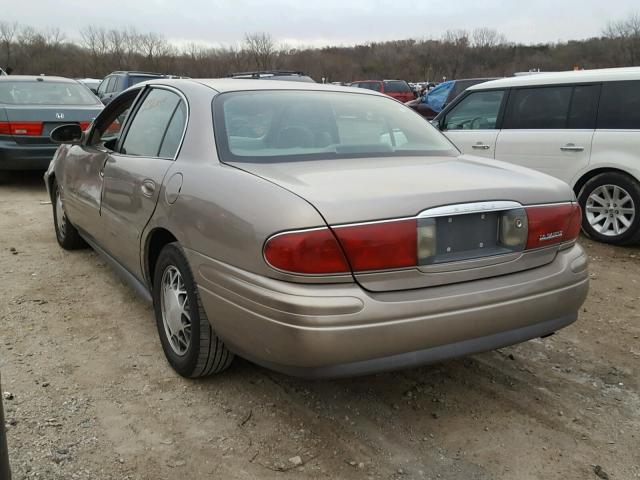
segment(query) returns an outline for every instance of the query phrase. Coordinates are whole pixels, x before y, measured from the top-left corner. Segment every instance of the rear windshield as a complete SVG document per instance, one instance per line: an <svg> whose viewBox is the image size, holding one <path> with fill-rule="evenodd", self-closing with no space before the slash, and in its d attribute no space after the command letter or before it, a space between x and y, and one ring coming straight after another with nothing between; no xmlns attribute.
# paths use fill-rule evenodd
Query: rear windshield
<svg viewBox="0 0 640 480"><path fill-rule="evenodd" d="M0 104L33 105L95 105L100 102L91 92L88 88L80 84L71 82L37 81L0 81Z"/></svg>
<svg viewBox="0 0 640 480"><path fill-rule="evenodd" d="M411 93L411 90L408 84L404 81L385 81L385 92L390 93Z"/></svg>
<svg viewBox="0 0 640 480"><path fill-rule="evenodd" d="M214 122L219 153L223 161L269 162L367 157L457 155L457 151L442 134L410 109L390 98L365 94L315 91L263 91L232 92L219 95L214 101Z"/></svg>

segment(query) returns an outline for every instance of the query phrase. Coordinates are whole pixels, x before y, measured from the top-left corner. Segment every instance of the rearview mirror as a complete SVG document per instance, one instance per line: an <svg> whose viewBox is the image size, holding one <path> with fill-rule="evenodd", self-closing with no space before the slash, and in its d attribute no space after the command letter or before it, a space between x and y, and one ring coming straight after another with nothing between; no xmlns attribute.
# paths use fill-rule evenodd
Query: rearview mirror
<svg viewBox="0 0 640 480"><path fill-rule="evenodd" d="M79 144L82 139L82 130L79 124L66 124L55 128L50 134L50 139L55 143Z"/></svg>

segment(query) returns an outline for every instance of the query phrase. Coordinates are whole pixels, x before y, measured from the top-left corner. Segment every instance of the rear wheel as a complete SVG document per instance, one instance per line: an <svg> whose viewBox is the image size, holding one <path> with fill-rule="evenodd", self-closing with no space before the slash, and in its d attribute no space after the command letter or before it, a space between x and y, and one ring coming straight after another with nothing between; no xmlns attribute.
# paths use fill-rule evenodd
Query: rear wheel
<svg viewBox="0 0 640 480"><path fill-rule="evenodd" d="M635 180L624 174L616 172L607 172L596 176L586 182L579 195L579 201L583 211L582 227L585 233L595 240L616 245L622 245L640 242L640 184Z"/></svg>
<svg viewBox="0 0 640 480"><path fill-rule="evenodd" d="M153 299L157 327L166 358L175 371L185 377L201 377L220 372L229 367L234 357L213 330L204 311L193 276L184 253L177 243L170 243L163 248L159 255L154 272Z"/></svg>
<svg viewBox="0 0 640 480"><path fill-rule="evenodd" d="M54 193L52 202L53 210L54 227L57 240L60 246L67 250L72 250L86 248L87 244L82 238L75 227L70 222L65 212L58 183L54 180L52 187Z"/></svg>

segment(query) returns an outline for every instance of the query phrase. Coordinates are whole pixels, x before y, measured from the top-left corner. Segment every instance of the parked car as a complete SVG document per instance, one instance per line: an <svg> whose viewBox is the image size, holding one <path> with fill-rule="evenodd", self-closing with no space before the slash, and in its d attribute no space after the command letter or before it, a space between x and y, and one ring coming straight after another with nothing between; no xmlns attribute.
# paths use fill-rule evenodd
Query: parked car
<svg viewBox="0 0 640 480"><path fill-rule="evenodd" d="M573 188L583 209L583 231L593 239L610 244L631 244L640 241L640 115L640 67L541 74L496 80L471 87L464 95L436 118L439 128L464 152L507 161L547 173L565 181Z"/></svg>
<svg viewBox="0 0 640 480"><path fill-rule="evenodd" d="M132 71L115 71L105 77L99 85L97 89L97 95L103 104L107 104L117 95L128 88L138 83L154 79L171 77L171 76L159 73Z"/></svg>
<svg viewBox="0 0 640 480"><path fill-rule="evenodd" d="M196 377L225 370L236 354L273 369L304 376L341 376L395 369L491 349L549 334L575 321L588 289L587 257L576 241L580 226L580 209L568 184L546 175L506 163L461 155L443 135L404 105L372 91L316 84L253 80L161 80L130 88L113 100L84 135L76 124L57 128L51 138L63 143L44 178L53 204L55 237L65 250L92 245L146 298L153 301L158 332L168 361L181 376ZM112 122L129 110L118 134L113 134Z"/></svg>
<svg viewBox="0 0 640 480"><path fill-rule="evenodd" d="M49 138L50 132L57 126L74 122L84 130L103 108L97 97L75 80L59 77L37 76L0 76L0 170L9 170L46 169L57 147Z"/></svg>
<svg viewBox="0 0 640 480"><path fill-rule="evenodd" d="M476 78L474 79L465 79L445 81L439 84L432 89L427 91L424 96L411 100L406 104L428 120L434 119L437 115L442 110L462 93L466 89L473 85L496 79L494 78Z"/></svg>
<svg viewBox="0 0 640 480"><path fill-rule="evenodd" d="M279 80L305 82L310 83L315 83L315 80L301 71L271 70L266 71L259 71L239 72L228 75L230 78L241 79Z"/></svg>
<svg viewBox="0 0 640 480"><path fill-rule="evenodd" d="M351 83L351 87L361 88L383 93L395 99L404 103L415 98L414 94L407 82L403 80L365 80Z"/></svg>

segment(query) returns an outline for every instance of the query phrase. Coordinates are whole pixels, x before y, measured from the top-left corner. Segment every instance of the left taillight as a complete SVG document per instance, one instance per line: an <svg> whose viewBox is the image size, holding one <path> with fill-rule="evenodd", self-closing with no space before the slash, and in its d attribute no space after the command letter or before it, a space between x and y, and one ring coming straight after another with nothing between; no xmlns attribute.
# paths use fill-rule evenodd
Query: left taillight
<svg viewBox="0 0 640 480"><path fill-rule="evenodd" d="M91 122L89 121L83 121L79 122L80 126L82 130L82 131L86 131L89 127L91 124Z"/></svg>
<svg viewBox="0 0 640 480"><path fill-rule="evenodd" d="M264 258L271 267L287 272L302 274L330 274L349 273L350 269L341 248L331 230L327 227L307 230L287 232L277 234L268 239L263 250Z"/></svg>
<svg viewBox="0 0 640 480"><path fill-rule="evenodd" d="M0 134L3 134L19 136L41 136L43 129L43 122L0 122Z"/></svg>

